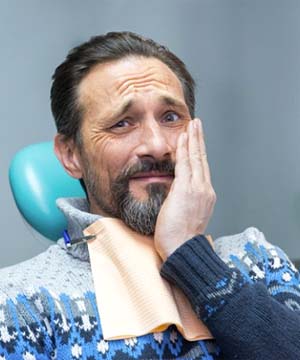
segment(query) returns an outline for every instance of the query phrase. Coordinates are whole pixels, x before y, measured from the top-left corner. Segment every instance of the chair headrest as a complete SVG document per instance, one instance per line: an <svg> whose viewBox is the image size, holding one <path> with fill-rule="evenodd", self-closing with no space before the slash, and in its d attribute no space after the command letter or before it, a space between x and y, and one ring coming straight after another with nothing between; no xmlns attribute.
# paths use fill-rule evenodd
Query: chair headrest
<svg viewBox="0 0 300 360"><path fill-rule="evenodd" d="M35 229L44 236L52 240L56 240L62 236L62 232L66 227L66 219L56 206L56 199L62 197L85 197L85 193L81 186L79 180L72 178L67 174L54 154L53 146L53 142L45 142L28 146L17 153L12 160L9 171L9 180L11 188L17 207L27 222Z"/></svg>

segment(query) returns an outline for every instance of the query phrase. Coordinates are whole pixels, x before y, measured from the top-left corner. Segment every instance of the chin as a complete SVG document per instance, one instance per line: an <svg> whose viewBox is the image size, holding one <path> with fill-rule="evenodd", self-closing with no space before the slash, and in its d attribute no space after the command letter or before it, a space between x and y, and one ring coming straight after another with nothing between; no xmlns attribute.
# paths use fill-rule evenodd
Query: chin
<svg viewBox="0 0 300 360"><path fill-rule="evenodd" d="M129 189L132 196L135 200L143 202L149 200L149 198L158 195L162 196L164 198L168 195L171 185L171 184L164 183L158 182L154 182L141 187L135 186L137 187L130 187Z"/></svg>
<svg viewBox="0 0 300 360"><path fill-rule="evenodd" d="M140 201L147 201L149 198L149 191L146 187L140 188L134 187L129 189L131 195L135 200Z"/></svg>

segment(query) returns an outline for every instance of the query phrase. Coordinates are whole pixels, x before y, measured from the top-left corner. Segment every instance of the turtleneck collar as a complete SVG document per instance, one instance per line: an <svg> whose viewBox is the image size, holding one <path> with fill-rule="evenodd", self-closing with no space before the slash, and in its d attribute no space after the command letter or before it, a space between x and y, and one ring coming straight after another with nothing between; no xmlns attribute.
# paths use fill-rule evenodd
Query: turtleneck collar
<svg viewBox="0 0 300 360"><path fill-rule="evenodd" d="M83 236L83 230L90 225L102 217L99 215L89 213L89 204L85 198L61 198L56 201L57 206L63 213L67 221L67 229L69 234L71 238L77 238ZM64 239L58 239L58 245L65 249L70 255L83 261L89 261L89 255L87 245L86 243L75 245L71 249L67 249L64 242Z"/></svg>

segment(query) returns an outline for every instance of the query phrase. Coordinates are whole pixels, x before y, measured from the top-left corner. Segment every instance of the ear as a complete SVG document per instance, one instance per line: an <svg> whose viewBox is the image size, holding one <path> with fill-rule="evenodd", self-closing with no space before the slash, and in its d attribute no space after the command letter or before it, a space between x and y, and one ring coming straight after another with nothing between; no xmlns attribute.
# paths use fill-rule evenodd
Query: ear
<svg viewBox="0 0 300 360"><path fill-rule="evenodd" d="M66 139L64 135L57 133L54 139L54 150L56 155L58 159L61 163L68 174L73 177L78 179L82 178L83 173L82 171L80 155L76 145L75 146L74 140L70 139Z"/></svg>

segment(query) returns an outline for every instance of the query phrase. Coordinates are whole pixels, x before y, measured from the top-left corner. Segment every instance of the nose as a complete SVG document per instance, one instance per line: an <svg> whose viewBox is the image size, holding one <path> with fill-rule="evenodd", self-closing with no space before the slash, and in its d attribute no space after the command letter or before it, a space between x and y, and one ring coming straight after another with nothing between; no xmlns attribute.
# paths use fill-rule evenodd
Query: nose
<svg viewBox="0 0 300 360"><path fill-rule="evenodd" d="M137 157L151 157L158 160L162 160L171 156L172 148L170 144L170 140L168 137L168 133L166 129L159 123L154 119L147 121L142 126L139 138L139 144L136 150Z"/></svg>

